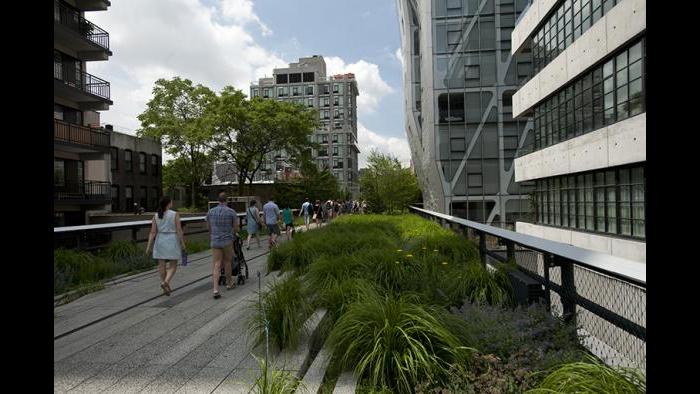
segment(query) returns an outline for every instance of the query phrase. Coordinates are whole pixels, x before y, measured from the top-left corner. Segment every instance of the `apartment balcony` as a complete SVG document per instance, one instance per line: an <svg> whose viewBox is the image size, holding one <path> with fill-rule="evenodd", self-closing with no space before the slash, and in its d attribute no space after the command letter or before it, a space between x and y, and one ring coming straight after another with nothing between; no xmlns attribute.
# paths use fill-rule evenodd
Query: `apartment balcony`
<svg viewBox="0 0 700 394"><path fill-rule="evenodd" d="M78 8L84 11L105 11L112 3L108 0L74 0L77 8Z"/></svg>
<svg viewBox="0 0 700 394"><path fill-rule="evenodd" d="M109 34L98 26L87 20L74 10L65 6L57 1L54 1L54 41L77 51L77 58L84 61L107 60L112 54L109 48Z"/></svg>
<svg viewBox="0 0 700 394"><path fill-rule="evenodd" d="M62 63L54 62L54 95L60 97L77 102L81 110L108 110L113 103L110 99L110 83L88 73L75 69L64 67Z"/></svg>
<svg viewBox="0 0 700 394"><path fill-rule="evenodd" d="M98 151L108 151L110 144L110 133L100 129L69 123L58 119L54 119L54 142L63 146L65 150L72 151L76 153L84 153Z"/></svg>
<svg viewBox="0 0 700 394"><path fill-rule="evenodd" d="M75 204L109 204L111 201L111 183L102 181L67 181L59 185L54 185L54 202L69 202Z"/></svg>

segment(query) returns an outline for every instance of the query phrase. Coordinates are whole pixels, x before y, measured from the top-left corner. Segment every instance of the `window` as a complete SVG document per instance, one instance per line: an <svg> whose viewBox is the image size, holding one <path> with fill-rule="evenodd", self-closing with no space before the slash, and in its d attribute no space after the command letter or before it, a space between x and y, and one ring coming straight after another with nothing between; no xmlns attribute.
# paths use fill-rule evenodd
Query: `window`
<svg viewBox="0 0 700 394"><path fill-rule="evenodd" d="M301 73L291 73L293 74L289 74L289 83L298 83L302 82L302 77Z"/></svg>
<svg viewBox="0 0 700 394"><path fill-rule="evenodd" d="M284 84L288 83L288 74L277 74L276 77L276 83L279 84Z"/></svg>
<svg viewBox="0 0 700 394"><path fill-rule="evenodd" d="M302 87L298 86L293 86L292 89L292 96L299 96L301 93Z"/></svg>
<svg viewBox="0 0 700 394"><path fill-rule="evenodd" d="M307 107L314 107L314 98L307 98Z"/></svg>
<svg viewBox="0 0 700 394"><path fill-rule="evenodd" d="M315 80L314 76L314 72L304 72L303 75L303 82L314 82Z"/></svg>
<svg viewBox="0 0 700 394"><path fill-rule="evenodd" d="M323 97L320 99L323 107L329 107L330 105L330 98L328 97Z"/></svg>
<svg viewBox="0 0 700 394"><path fill-rule="evenodd" d="M338 141L338 134L335 134L335 132L332 136L332 142L337 143Z"/></svg>
<svg viewBox="0 0 700 394"><path fill-rule="evenodd" d="M480 66L478 65L469 65L465 66L465 79L468 80L479 80L480 78Z"/></svg>
<svg viewBox="0 0 700 394"><path fill-rule="evenodd" d="M536 218L538 223L589 231L645 239L645 183L644 166L631 167L626 166L581 174L537 180L534 198L537 207Z"/></svg>
<svg viewBox="0 0 700 394"><path fill-rule="evenodd" d="M124 210L129 211L133 210L134 199L133 198L133 187L131 186L126 186L125 189L125 203L126 205Z"/></svg>
<svg viewBox="0 0 700 394"><path fill-rule="evenodd" d="M277 90L277 96L280 97L284 97L288 96L288 87L278 87Z"/></svg>
<svg viewBox="0 0 700 394"><path fill-rule="evenodd" d="M114 171L118 170L118 155L119 149L115 147L111 147L110 150L111 170Z"/></svg>
<svg viewBox="0 0 700 394"><path fill-rule="evenodd" d="M54 159L54 186L65 186L65 162L60 159Z"/></svg>
<svg viewBox="0 0 700 394"><path fill-rule="evenodd" d="M252 97L258 97L259 95L259 89L252 89Z"/></svg>
<svg viewBox="0 0 700 394"><path fill-rule="evenodd" d="M146 174L146 154L142 152L140 153L139 154L139 172L142 174Z"/></svg>
<svg viewBox="0 0 700 394"><path fill-rule="evenodd" d="M337 156L339 153L339 148L336 146L334 146L333 149L333 156Z"/></svg>
<svg viewBox="0 0 700 394"><path fill-rule="evenodd" d="M312 85L306 85L305 90L306 88L306 95L313 95L314 93L314 86Z"/></svg>
<svg viewBox="0 0 700 394"><path fill-rule="evenodd" d="M126 172L131 172L133 171L132 160L132 151L130 150L126 150L124 151L125 157L125 168Z"/></svg>
<svg viewBox="0 0 700 394"><path fill-rule="evenodd" d="M330 86L327 84L323 84L325 85L321 85L321 94L325 95L330 94Z"/></svg>
<svg viewBox="0 0 700 394"><path fill-rule="evenodd" d="M557 143L598 129L638 114L645 110L644 82L645 78L644 63L644 38L617 53L587 73L574 80L534 108L534 129L536 149L540 149Z"/></svg>
<svg viewBox="0 0 700 394"><path fill-rule="evenodd" d="M321 137L321 142L324 143L328 143L328 134L322 134Z"/></svg>
<svg viewBox="0 0 700 394"><path fill-rule="evenodd" d="M148 195L147 188L146 186L142 186L141 188L140 186L140 193L139 206L145 209L149 206L147 206L148 202Z"/></svg>
<svg viewBox="0 0 700 394"><path fill-rule="evenodd" d="M157 176L158 174L158 156L156 155L151 155L151 173L153 176Z"/></svg>
<svg viewBox="0 0 700 394"><path fill-rule="evenodd" d="M269 98L271 94L271 89L269 88L264 88L263 91L263 98Z"/></svg>
<svg viewBox="0 0 700 394"><path fill-rule="evenodd" d="M111 207L112 211L120 211L119 200L119 186L117 185L111 185Z"/></svg>
<svg viewBox="0 0 700 394"><path fill-rule="evenodd" d="M151 198L149 210L153 211L157 210L158 204L158 202L160 198L159 193L160 195L159 190L157 187L153 187L150 194L150 198Z"/></svg>

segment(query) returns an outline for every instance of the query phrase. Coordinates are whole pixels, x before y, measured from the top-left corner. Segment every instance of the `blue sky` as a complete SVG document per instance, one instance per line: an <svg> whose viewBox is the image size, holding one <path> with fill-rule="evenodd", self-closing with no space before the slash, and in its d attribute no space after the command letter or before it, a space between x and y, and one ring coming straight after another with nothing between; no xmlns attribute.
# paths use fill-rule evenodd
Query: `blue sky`
<svg viewBox="0 0 700 394"><path fill-rule="evenodd" d="M107 12L88 12L85 17L109 32L113 54L108 62L92 62L88 64L88 71L111 82L114 106L101 114L103 123L113 123L118 130L133 132L140 126L136 117L144 108L155 80L180 75L218 90L227 85L234 85L248 93L249 83L266 74L271 75L272 67L283 67L301 57L315 54L325 56L329 73L355 72L361 94L358 100L358 140L361 149L360 166L364 163L364 156L373 148L396 155L407 165L410 156L404 130L402 79L402 66L397 54L400 42L395 0L120 0L113 2Z"/></svg>

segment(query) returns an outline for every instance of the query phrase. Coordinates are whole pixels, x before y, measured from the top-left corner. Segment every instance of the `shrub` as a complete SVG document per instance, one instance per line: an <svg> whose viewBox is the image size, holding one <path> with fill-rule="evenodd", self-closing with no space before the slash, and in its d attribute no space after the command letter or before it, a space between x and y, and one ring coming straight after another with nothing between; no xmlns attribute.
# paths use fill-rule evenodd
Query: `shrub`
<svg viewBox="0 0 700 394"><path fill-rule="evenodd" d="M61 249L56 249L54 252L54 294L59 294L86 283L96 282L114 275L117 271L114 263L106 259L95 256L87 252Z"/></svg>
<svg viewBox="0 0 700 394"><path fill-rule="evenodd" d="M140 249L137 245L130 241L122 240L120 241L114 241L109 244L106 248L101 251L100 255L114 262L127 259L136 256L141 256L145 255L144 250Z"/></svg>
<svg viewBox="0 0 700 394"><path fill-rule="evenodd" d="M253 356L258 363L261 374L256 378L251 391L258 394L291 394L297 392L303 393L308 391L302 382L291 373L289 371L278 369L273 366L268 366L264 359Z"/></svg>
<svg viewBox="0 0 700 394"><path fill-rule="evenodd" d="M472 263L465 266L462 272L454 272L454 274L445 276L444 285L450 301L453 306L461 306L464 301L468 302L495 305L508 305L512 303L512 289L510 281L505 271L501 269L491 272L480 264L476 263Z"/></svg>
<svg viewBox="0 0 700 394"><path fill-rule="evenodd" d="M565 364L550 372L536 388L526 392L530 394L551 393L609 393L634 394L646 392L645 376L640 372L634 369L609 367L593 357L588 357L587 361Z"/></svg>
<svg viewBox="0 0 700 394"><path fill-rule="evenodd" d="M450 363L465 359L467 349L460 344L456 337L449 332L440 321L440 311L418 304L410 296L375 295L365 297L350 305L347 311L339 318L331 332L329 339L336 355L341 357L342 367L354 366L356 374L367 380L373 388L384 387L401 392L410 392L420 379L444 379L447 375Z"/></svg>
<svg viewBox="0 0 700 394"><path fill-rule="evenodd" d="M261 303L256 302L253 308L254 312L249 323L249 329L258 337L257 344L264 342L265 338L264 327L267 318L269 330L269 337L272 343L280 349L289 347L293 348L297 345L302 332L305 321L313 311L302 288L302 284L298 277L292 276L282 281L274 282L267 287L267 291L261 296Z"/></svg>
<svg viewBox="0 0 700 394"><path fill-rule="evenodd" d="M192 254L196 253L210 249L210 244L208 241L204 240L186 240L185 242L186 246L186 250L188 254Z"/></svg>

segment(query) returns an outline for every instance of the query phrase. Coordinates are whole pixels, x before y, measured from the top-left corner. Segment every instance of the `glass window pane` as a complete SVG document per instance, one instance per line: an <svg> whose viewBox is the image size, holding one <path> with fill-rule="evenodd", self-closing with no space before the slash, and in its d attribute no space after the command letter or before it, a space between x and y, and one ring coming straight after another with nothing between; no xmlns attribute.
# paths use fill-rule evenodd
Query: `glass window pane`
<svg viewBox="0 0 700 394"><path fill-rule="evenodd" d="M617 85L618 87L627 83L628 79L627 78L627 69L623 69L617 73L617 77L616 79Z"/></svg>
<svg viewBox="0 0 700 394"><path fill-rule="evenodd" d="M616 57L616 70L620 70L626 67L628 63L627 62L627 51L625 51Z"/></svg>
<svg viewBox="0 0 700 394"><path fill-rule="evenodd" d="M634 63L630 65L629 70L629 80L633 80L642 76L642 62L638 61Z"/></svg>
<svg viewBox="0 0 700 394"><path fill-rule="evenodd" d="M629 62L631 63L636 61L637 60L641 59L642 55L642 43L640 42L632 46L629 50Z"/></svg>
<svg viewBox="0 0 700 394"><path fill-rule="evenodd" d="M603 69L603 76L606 77L612 75L613 71L613 60L611 60L604 64Z"/></svg>

